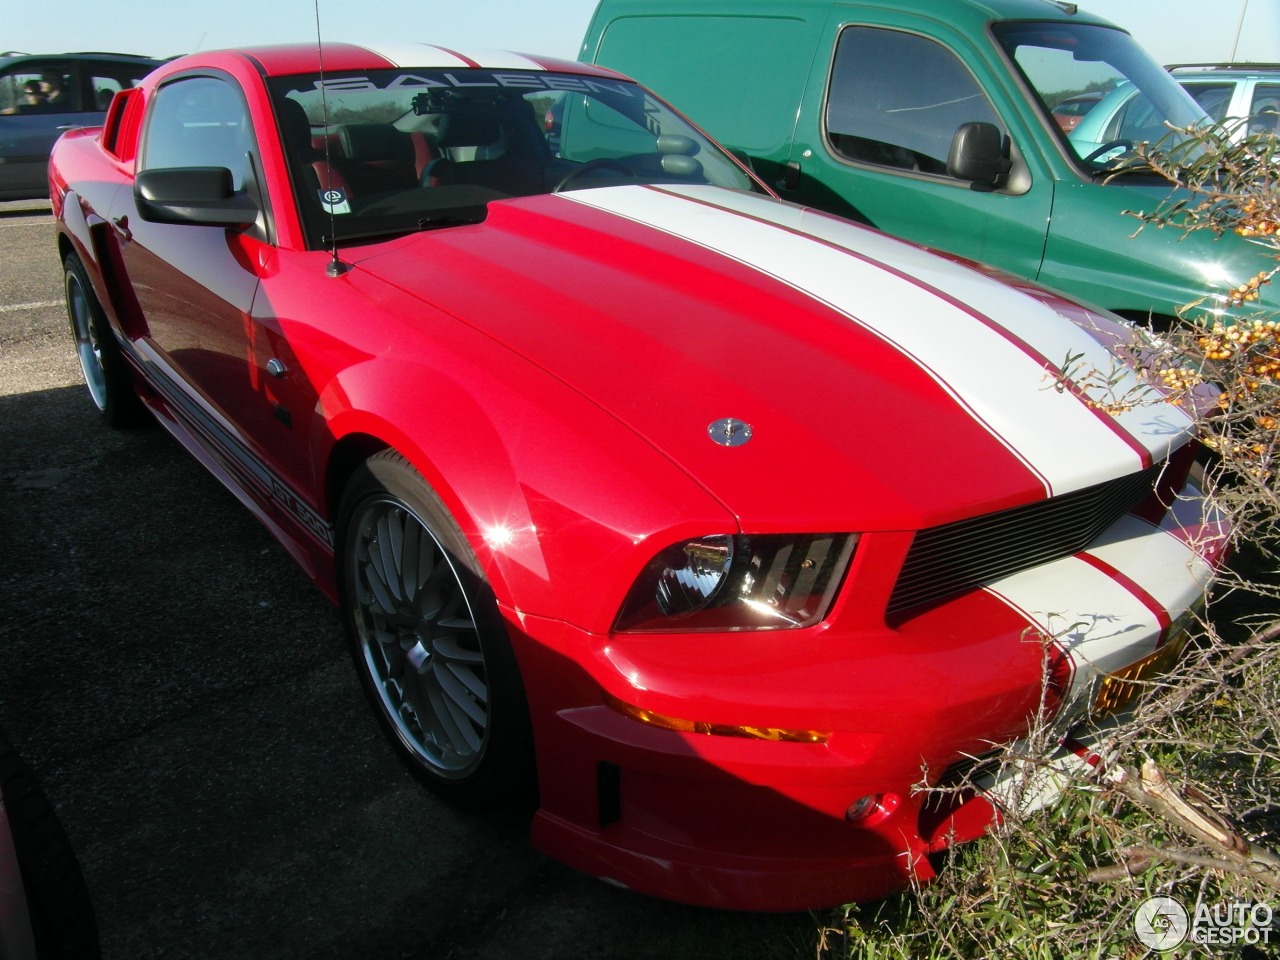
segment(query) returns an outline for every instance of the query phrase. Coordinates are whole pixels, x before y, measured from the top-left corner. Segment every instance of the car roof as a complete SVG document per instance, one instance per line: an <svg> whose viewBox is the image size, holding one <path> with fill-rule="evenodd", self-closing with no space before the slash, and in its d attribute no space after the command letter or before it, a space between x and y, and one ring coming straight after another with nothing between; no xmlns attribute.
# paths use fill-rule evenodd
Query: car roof
<svg viewBox="0 0 1280 960"><path fill-rule="evenodd" d="M1198 74L1218 76L1260 76L1280 73L1280 64L1274 63L1190 63L1186 64L1173 64L1166 67L1170 72L1180 75L1189 75Z"/></svg>
<svg viewBox="0 0 1280 960"><path fill-rule="evenodd" d="M484 50L463 50L407 41L362 44L343 42L306 43L254 46L222 50L204 51L173 59L166 64L164 76L195 66L214 66L231 60L250 61L264 77L281 77L306 73L411 68L453 69L478 68L497 70L547 70L616 79L621 76L611 69L574 61L506 51Z"/></svg>
<svg viewBox="0 0 1280 960"><path fill-rule="evenodd" d="M85 51L47 53L29 53L13 51L8 51L0 55L0 70L27 61L46 61L50 60L69 61L104 62L141 65L153 68L165 61L161 59L126 53Z"/></svg>

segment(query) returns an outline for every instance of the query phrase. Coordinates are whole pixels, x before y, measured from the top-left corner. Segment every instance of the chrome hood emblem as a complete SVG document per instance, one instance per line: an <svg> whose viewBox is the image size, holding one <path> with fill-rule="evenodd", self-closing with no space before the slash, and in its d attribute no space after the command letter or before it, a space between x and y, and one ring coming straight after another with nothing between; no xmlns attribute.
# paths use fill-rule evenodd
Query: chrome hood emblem
<svg viewBox="0 0 1280 960"><path fill-rule="evenodd" d="M707 428L710 439L719 445L731 447L741 446L751 439L753 431L749 423L733 418L724 418L711 423Z"/></svg>

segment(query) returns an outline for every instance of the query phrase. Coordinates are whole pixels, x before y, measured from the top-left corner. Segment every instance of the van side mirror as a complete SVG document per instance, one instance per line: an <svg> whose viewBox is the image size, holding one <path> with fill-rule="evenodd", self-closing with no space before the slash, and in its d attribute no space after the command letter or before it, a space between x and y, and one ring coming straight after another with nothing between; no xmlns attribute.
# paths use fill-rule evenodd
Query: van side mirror
<svg viewBox="0 0 1280 960"><path fill-rule="evenodd" d="M955 134L950 149L947 162L947 173L951 177L972 182L976 185L996 186L1000 178L1008 174L1012 167L1001 132L995 125L987 122L968 122L960 125Z"/></svg>

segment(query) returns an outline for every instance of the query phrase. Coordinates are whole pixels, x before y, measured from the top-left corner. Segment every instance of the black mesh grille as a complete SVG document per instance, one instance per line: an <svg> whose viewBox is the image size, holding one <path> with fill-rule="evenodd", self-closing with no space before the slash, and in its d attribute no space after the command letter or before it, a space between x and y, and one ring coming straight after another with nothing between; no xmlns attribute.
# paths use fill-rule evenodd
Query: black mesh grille
<svg viewBox="0 0 1280 960"><path fill-rule="evenodd" d="M916 534L887 608L891 614L964 591L1006 575L1079 552L1151 493L1164 464L1157 464L1148 470L1025 506L923 530Z"/></svg>

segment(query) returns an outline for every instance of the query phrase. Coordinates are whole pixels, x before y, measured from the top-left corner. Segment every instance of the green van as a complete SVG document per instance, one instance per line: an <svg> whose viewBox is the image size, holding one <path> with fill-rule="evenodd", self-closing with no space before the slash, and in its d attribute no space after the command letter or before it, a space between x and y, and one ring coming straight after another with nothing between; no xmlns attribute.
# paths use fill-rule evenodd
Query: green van
<svg viewBox="0 0 1280 960"><path fill-rule="evenodd" d="M1252 277L1266 266L1258 248L1238 237L1145 228L1124 211L1150 210L1170 192L1168 184L1146 173L1109 174L1137 142L1158 140L1175 128L1208 121L1199 106L1125 31L1066 2L1031 0L601 0L585 36L581 58L629 74L671 101L722 143L745 159L786 198L861 221L893 234L1059 288L1079 299L1135 319L1165 321L1180 306ZM1055 106L1084 101L1125 103L1102 129L1083 118L1054 117ZM1263 305L1280 309L1280 296L1265 288Z"/></svg>

